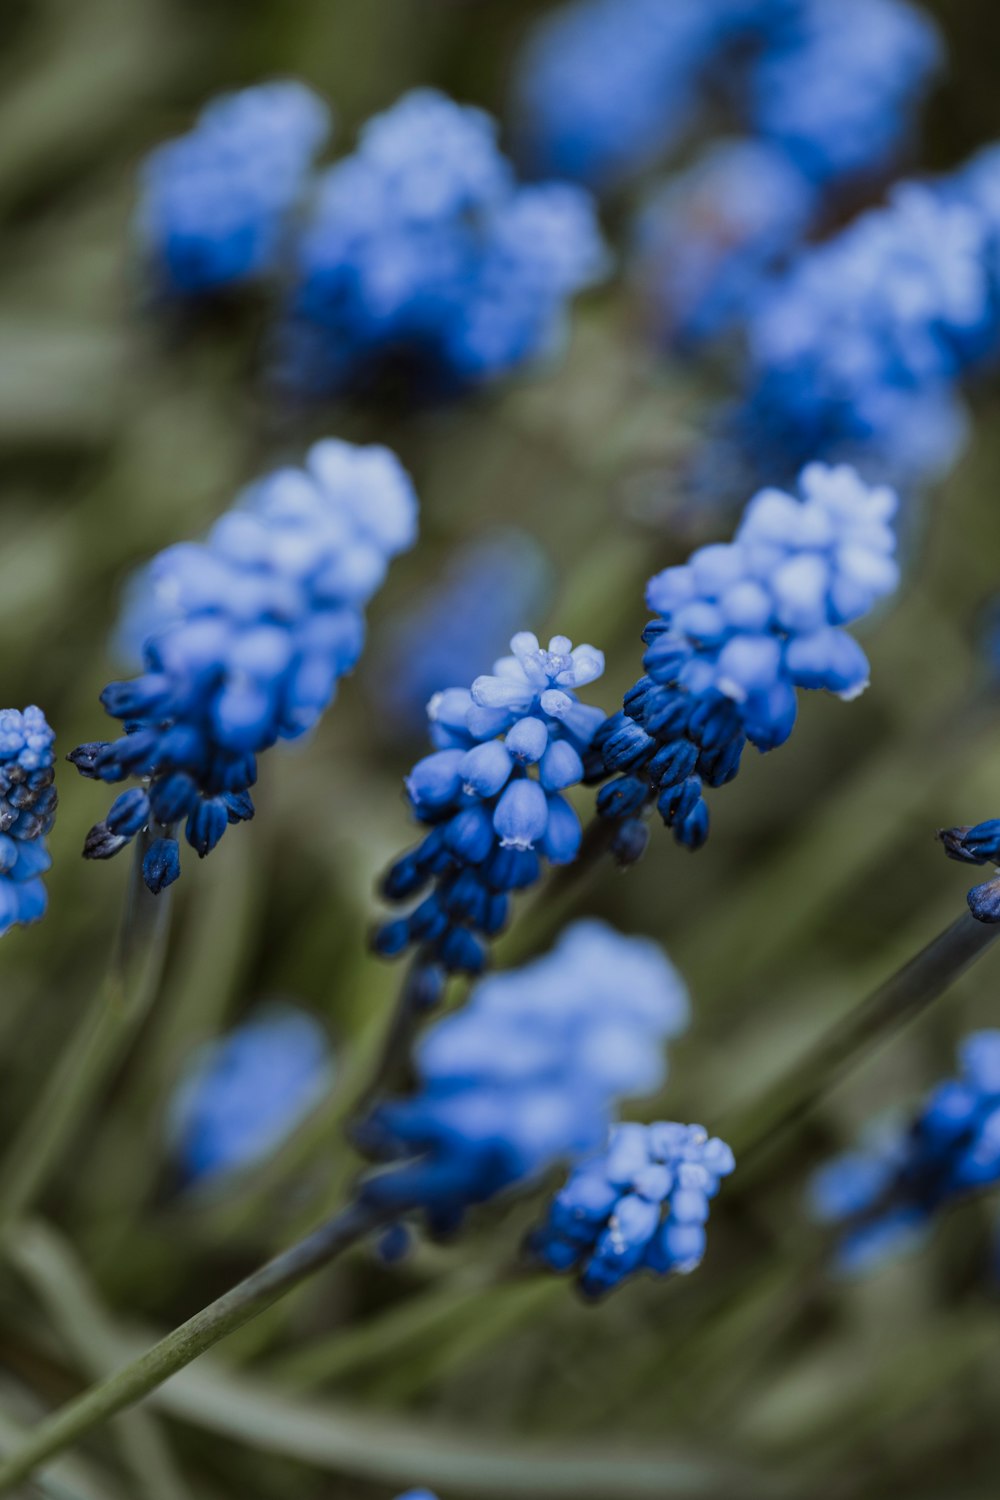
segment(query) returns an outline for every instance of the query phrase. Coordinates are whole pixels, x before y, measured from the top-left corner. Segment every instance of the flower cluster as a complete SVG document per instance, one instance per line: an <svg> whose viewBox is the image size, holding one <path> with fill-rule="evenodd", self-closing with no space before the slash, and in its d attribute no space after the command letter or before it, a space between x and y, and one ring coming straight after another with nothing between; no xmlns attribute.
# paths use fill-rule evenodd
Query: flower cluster
<svg viewBox="0 0 1000 1500"><path fill-rule="evenodd" d="M137 213L137 233L145 265L156 289L166 295L189 297L213 293L274 272L287 245L294 212L304 196L315 157L329 135L329 113L324 103L304 85L291 81L269 83L217 98L204 109L193 131L156 149L144 164L141 199Z"/></svg>
<svg viewBox="0 0 1000 1500"><path fill-rule="evenodd" d="M382 627L382 649L368 658L366 674L382 715L392 730L422 731L426 721L426 705L434 695L455 682L469 681L491 663L504 648L521 620L537 612L543 605L551 575L549 560L536 540L525 531L507 528L478 535L435 571L432 583L413 601Z"/></svg>
<svg viewBox="0 0 1000 1500"><path fill-rule="evenodd" d="M885 206L865 214L832 239L805 252L788 274L774 282L751 312L747 327L748 360L745 401L736 419L740 443L763 471L784 472L810 458L864 459L867 469L903 486L928 479L952 464L965 434L964 413L956 398L955 385L971 354L994 335L997 316L988 258L989 230L981 212L939 189L904 183Z"/></svg>
<svg viewBox="0 0 1000 1500"><path fill-rule="evenodd" d="M639 819L655 798L662 819L682 845L698 849L708 835L708 813L702 786L718 787L736 776L747 740L763 752L781 746L791 733L797 712L797 688L824 689L848 701L864 690L870 673L864 652L843 626L861 617L897 586L893 518L897 496L887 488L869 488L852 469L809 465L799 477L799 497L769 488L750 500L732 543L701 547L684 566L668 568L649 582L646 600L659 616L646 628L645 676L626 694L624 711L607 720L594 739L607 771L619 773L598 792L598 813L618 823L614 850L625 863L641 854L646 834ZM592 753L591 780L601 777Z"/></svg>
<svg viewBox="0 0 1000 1500"><path fill-rule="evenodd" d="M1000 819L990 819L973 826L962 826L941 830L938 835L949 857L961 863L980 865L991 864L998 868L992 879L970 889L967 895L968 904L973 916L983 923L1000 923Z"/></svg>
<svg viewBox="0 0 1000 1500"><path fill-rule="evenodd" d="M466 1007L439 1020L418 1045L414 1059L420 1083L413 1097L379 1103L362 1130L363 1144L398 1165L365 1180L362 1195L379 1206L422 1207L436 1233L455 1228L468 1208L519 1182L535 1178L560 1160L594 1150L605 1141L615 1099L656 1089L664 1078L663 1043L687 1024L687 998L681 981L663 954L649 941L625 937L596 921L582 921L570 927L550 954L518 970L491 976L476 986Z"/></svg>
<svg viewBox="0 0 1000 1500"><path fill-rule="evenodd" d="M375 933L375 950L387 957L415 946L426 966L477 973L485 963L485 942L501 930L508 916L511 893L537 881L543 857L553 864L571 863L580 848L581 828L575 811L562 794L584 777L583 759L605 714L578 702L574 690L600 678L604 667L603 653L585 644L574 649L566 637L554 636L544 650L535 635L524 631L511 639L511 655L495 662L493 674L476 678L471 689L453 688L436 695L427 706L435 752L415 764L405 783L415 817L431 829L419 846L393 863L381 886L388 901L407 901L429 886L433 889L409 915L386 923Z"/></svg>
<svg viewBox="0 0 1000 1500"><path fill-rule="evenodd" d="M133 680L109 684L101 700L110 716L123 720L125 733L119 740L82 745L69 757L84 775L114 784L134 775L143 783L122 793L87 838L86 857L107 859L148 826L159 831L144 858L143 877L155 893L179 874L179 847L169 830L184 819L187 842L203 857L218 843L228 825L254 815L249 790L256 777L256 753L312 729L333 698L339 678L354 667L363 646L365 605L381 584L389 560L415 539L417 502L410 480L393 454L381 447L358 448L331 438L311 447L304 468L281 468L248 488L202 543L170 547L153 562L144 577L151 601L145 614L144 672Z"/></svg>
<svg viewBox="0 0 1000 1500"><path fill-rule="evenodd" d="M720 336L742 323L760 296L767 277L778 271L802 240L815 211L815 187L784 151L763 141L737 140L715 144L648 202L638 221L632 268L654 317L659 338L665 345L688 350Z"/></svg>
<svg viewBox="0 0 1000 1500"><path fill-rule="evenodd" d="M495 122L480 109L459 106L435 91L421 88L364 126L355 152L320 178L312 213L296 247L293 294L278 338L277 373L284 384L304 394L326 393L373 374L414 371L424 380L447 389L483 381L551 351L562 338L567 300L605 274L606 256L590 196L581 188L560 182L519 188L511 166L497 148Z"/></svg>
<svg viewBox="0 0 1000 1500"><path fill-rule="evenodd" d="M583 1294L594 1299L612 1290L636 1272L647 1271L660 1276L694 1271L704 1256L710 1200L717 1195L721 1179L734 1171L735 1159L729 1146L697 1125L658 1122L648 1125L629 1123L615 1126L605 1152L576 1168L550 1205L546 1221L530 1238L529 1245L534 1254L557 1272L574 1271Z"/></svg>
<svg viewBox="0 0 1000 1500"><path fill-rule="evenodd" d="M44 841L55 820L57 797L54 781L54 734L39 707L31 706L22 711L10 709L0 710L0 937L14 925L34 923L45 914L47 896L41 877L52 863Z"/></svg>
<svg viewBox="0 0 1000 1500"><path fill-rule="evenodd" d="M922 1236L937 1212L964 1196L1000 1183L1000 1031L984 1031L968 1036L959 1050L960 1075L936 1086L907 1128L880 1131L865 1149L836 1158L814 1176L811 1195L813 1211L820 1221L841 1226L837 1263L844 1272L862 1272Z"/></svg>
<svg viewBox="0 0 1000 1500"><path fill-rule="evenodd" d="M901 0L576 0L542 21L531 36L518 69L516 107L522 117L523 153L532 168L608 187L666 157L698 123L712 95L728 94L735 116L794 159L815 183L884 172L909 139L915 114L939 68L943 51L937 29L925 14Z"/></svg>
<svg viewBox="0 0 1000 1500"><path fill-rule="evenodd" d="M277 1148L329 1088L333 1076L327 1039L321 1026L305 1012L288 1005L267 1007L224 1037L203 1047L192 1059L171 1102L168 1127L173 1152L188 1182L215 1178L253 1163Z"/></svg>

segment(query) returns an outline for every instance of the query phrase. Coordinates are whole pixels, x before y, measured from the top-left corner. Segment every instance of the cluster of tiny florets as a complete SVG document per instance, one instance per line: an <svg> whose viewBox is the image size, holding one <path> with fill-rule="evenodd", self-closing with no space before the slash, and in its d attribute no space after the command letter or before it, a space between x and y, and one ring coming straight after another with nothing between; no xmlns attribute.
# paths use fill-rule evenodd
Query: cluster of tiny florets
<svg viewBox="0 0 1000 1500"><path fill-rule="evenodd" d="M811 465L801 473L798 497L775 489L762 491L749 502L733 541L700 548L685 566L669 568L649 581L647 600L658 616L646 629L645 675L626 696L624 710L603 724L591 748L591 780L606 771L619 773L598 792L599 814L618 823L616 850L625 863L641 852L645 837L638 819L653 801L680 843L697 849L708 835L708 811L702 788L720 786L736 776L746 741L765 752L785 743L795 723L798 688L823 689L848 700L866 687L870 669L863 650L844 627L859 618L895 588L898 578L892 521L897 501L890 488L869 488L852 469ZM598 749L604 766L594 765Z"/></svg>
<svg viewBox="0 0 1000 1500"><path fill-rule="evenodd" d="M596 1149L606 1138L616 1099L658 1088L664 1074L663 1043L686 1025L687 999L683 984L661 951L650 941L622 936L600 922L584 921L570 926L552 953L516 971L496 974L478 984L464 1009L438 1020L415 1049L418 1086L412 1097L379 1103L359 1135L366 1148L397 1165L366 1180L362 1191L373 1204L423 1208L433 1229L442 1232L455 1228L468 1208L519 1182L535 1179L554 1164Z"/></svg>
<svg viewBox="0 0 1000 1500"><path fill-rule="evenodd" d="M924 1235L938 1212L965 1196L1000 1183L1000 1031L983 1031L969 1036L959 1049L960 1076L943 1082L932 1091L912 1121L900 1128L888 1127L874 1134L868 1146L835 1159L813 1177L812 1206L817 1219L839 1227L837 1259L845 1272L863 1271Z"/></svg>
<svg viewBox="0 0 1000 1500"><path fill-rule="evenodd" d="M41 877L52 864L44 841L54 822L58 797L54 784L54 734L39 707L31 706L22 711L10 709L0 710L0 937L14 925L34 923L44 915L47 898Z"/></svg>
<svg viewBox="0 0 1000 1500"><path fill-rule="evenodd" d="M566 637L554 636L545 649L529 631L512 638L511 655L495 662L493 674L478 677L470 688L452 688L433 697L427 709L435 752L416 763L406 780L407 794L416 819L432 828L419 846L390 866L381 887L389 901L408 901L431 885L431 891L409 915L384 924L375 935L376 950L387 957L415 947L426 963L451 971L479 972L485 962L487 942L501 930L507 920L512 892L526 888L538 879L543 858L555 865L573 861L582 842L579 818L563 793L583 779L585 757L604 713L577 700L575 691L602 676L604 655L590 645L575 647Z"/></svg>
<svg viewBox="0 0 1000 1500"><path fill-rule="evenodd" d="M721 1180L735 1169L733 1151L720 1139L709 1136L702 1126L660 1122L649 1125L629 1123L615 1126L605 1153L579 1166L551 1202L545 1223L529 1238L531 1252L557 1272L574 1272L585 1296L598 1297L614 1289L633 1274L644 1271L660 1276L694 1271L704 1257L710 1201L718 1192Z"/></svg>
<svg viewBox="0 0 1000 1500"><path fill-rule="evenodd" d="M113 784L134 776L142 783L122 793L87 838L86 857L108 859L147 827L157 833L145 856L143 871L148 888L159 892L179 874L179 850L172 826L184 822L187 842L203 857L218 843L228 825L254 816L250 790L256 778L256 755L281 739L292 739L312 728L333 699L339 679L355 665L364 641L364 607L381 583L391 557L413 544L418 506L412 485L393 454L381 447L361 448L327 439L310 449L305 467L280 469L250 487L213 528L206 541L170 547L153 562L141 580L144 672L133 680L110 684L101 697L108 714L124 721L124 737L82 745L69 756L83 775Z"/></svg>

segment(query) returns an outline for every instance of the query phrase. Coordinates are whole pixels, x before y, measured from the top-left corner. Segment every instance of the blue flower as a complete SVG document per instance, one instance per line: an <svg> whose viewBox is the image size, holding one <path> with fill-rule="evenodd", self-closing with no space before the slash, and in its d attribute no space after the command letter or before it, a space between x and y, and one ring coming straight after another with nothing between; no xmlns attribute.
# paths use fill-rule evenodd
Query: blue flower
<svg viewBox="0 0 1000 1500"><path fill-rule="evenodd" d="M765 752L785 743L795 723L798 688L823 689L849 701L867 687L869 668L864 652L844 627L864 615L897 586L893 521L897 500L889 488L869 488L852 469L811 465L802 471L798 498L776 489L763 490L749 502L733 542L700 547L685 566L671 567L649 581L646 600L659 616L646 628L645 674L626 696L623 711L602 724L592 744L587 779L598 780L608 771L618 773L598 794L598 813L620 825L613 846L620 860L630 862L643 850L636 823L653 802L679 842L694 850L708 835L708 811L702 787L723 785L737 774L746 741Z"/></svg>
<svg viewBox="0 0 1000 1500"><path fill-rule="evenodd" d="M381 887L389 901L407 901L430 888L430 892L409 915L384 924L374 936L376 950L387 957L415 947L426 964L452 971L479 972L486 959L485 943L506 925L512 892L531 885L539 878L542 857L555 865L573 861L581 844L580 820L562 793L583 779L583 758L605 714L578 702L575 691L602 676L604 655L589 645L573 648L567 637L555 636L543 650L536 636L524 631L511 639L512 655L495 662L493 674L476 678L471 689L453 688L436 695L427 706L435 752L416 763L405 783L415 818L432 828L420 845L390 866Z"/></svg>
<svg viewBox="0 0 1000 1500"><path fill-rule="evenodd" d="M606 255L589 194L563 182L519 188L510 165L497 148L495 122L480 110L459 105L433 90L423 89L411 93L363 128L355 153L334 166L320 180L313 211L298 243L291 301L277 341L276 374L284 384L304 395L322 394L390 369L413 372L432 385L447 389L487 380L555 350L563 339L568 299L605 275Z"/></svg>
<svg viewBox="0 0 1000 1500"><path fill-rule="evenodd" d="M816 191L785 151L757 140L724 141L709 149L647 204L638 221L633 270L652 309L661 341L688 350L740 326L760 298L767 277L789 259L804 236L816 209Z"/></svg>
<svg viewBox="0 0 1000 1500"><path fill-rule="evenodd" d="M170 1105L168 1129L173 1151L186 1179L192 1182L216 1178L249 1165L274 1151L327 1092L333 1077L329 1048L323 1028L310 1015L287 1004L265 1007L227 1035L202 1047L189 1063Z"/></svg>
<svg viewBox="0 0 1000 1500"><path fill-rule="evenodd" d="M425 1208L432 1229L456 1228L466 1209L517 1183L533 1180L557 1162L595 1149L605 1140L616 1098L656 1089L664 1079L663 1043L687 1024L687 997L681 980L660 950L647 940L624 937L596 920L572 925L550 954L516 971L494 975L477 985L466 1007L439 1020L418 1046L415 1061L419 1082L413 1097L379 1104L361 1133L365 1145L398 1165L367 1180L361 1191L373 1203Z"/></svg>
<svg viewBox="0 0 1000 1500"><path fill-rule="evenodd" d="M952 464L965 438L965 416L954 387L968 360L968 351L996 328L996 308L989 275L987 226L975 208L929 187L905 184L894 192L887 206L866 213L833 239L805 251L786 277L778 278L752 309L747 328L748 357L743 404L734 421L739 441L761 467L784 473L813 456L864 461L867 473L882 475L901 486L925 482Z"/></svg>
<svg viewBox="0 0 1000 1500"><path fill-rule="evenodd" d="M1000 922L1000 819L990 819L973 826L963 826L940 830L938 835L949 857L963 863L979 865L991 864L997 867L997 874L990 880L974 887L966 894L969 907L975 919L985 923Z"/></svg>
<svg viewBox="0 0 1000 1500"><path fill-rule="evenodd" d="M1000 1183L1000 1031L984 1031L967 1036L959 1051L959 1077L938 1084L906 1127L880 1130L863 1149L836 1158L815 1175L810 1193L815 1218L841 1228L836 1264L845 1273L863 1272L900 1250L923 1239L938 1212L969 1195Z"/></svg>
<svg viewBox="0 0 1000 1500"><path fill-rule="evenodd" d="M144 877L151 891L160 891L179 875L179 856L171 828L184 821L187 841L202 857L210 853L229 825L254 816L249 790L256 777L256 755L281 739L293 739L313 728L334 697L338 680L356 664L364 641L364 606L382 583L390 558L413 544L418 506L410 481L393 454L381 447L358 448L330 438L311 447L304 468L282 468L249 487L203 543L174 545L153 561L145 576L150 602L138 615L148 634L143 646L145 670L137 679L109 684L101 698L107 712L125 723L122 739L79 746L69 757L84 775L114 784L135 776L141 784L123 792L87 838L86 857L110 858L146 827L161 831L144 858Z"/></svg>
<svg viewBox="0 0 1000 1500"><path fill-rule="evenodd" d="M886 171L909 143L917 111L944 62L943 39L930 16L901 0L800 0L750 67L749 123L760 135L784 147L816 185L841 178L876 176Z"/></svg>
<svg viewBox="0 0 1000 1500"><path fill-rule="evenodd" d="M735 1170L733 1151L719 1138L710 1138L702 1126L660 1122L648 1125L628 1123L615 1126L605 1152L578 1166L552 1201L545 1222L529 1239L532 1252L557 1272L575 1272L582 1293L594 1299L609 1292L631 1276L644 1270L660 1276L694 1271L704 1257L710 1201L718 1192L721 1179Z"/></svg>
<svg viewBox="0 0 1000 1500"><path fill-rule="evenodd" d="M47 895L41 878L52 862L44 841L54 822L58 797L54 784L54 734L39 707L31 706L22 711L14 709L0 710L0 937L17 924L27 925L40 919L46 911Z"/></svg>
<svg viewBox="0 0 1000 1500"><path fill-rule="evenodd" d="M382 649L369 656L365 672L371 696L393 729L423 730L428 700L454 682L468 681L488 666L504 648L517 624L541 605L551 573L549 561L535 540L522 530L506 529L479 535L436 570L433 584L382 627Z"/></svg>
<svg viewBox="0 0 1000 1500"><path fill-rule="evenodd" d="M303 84L293 81L268 83L220 97L205 108L192 132L156 149L144 164L141 200L137 212L137 232L144 261L157 290L176 297L200 296L252 280L275 270L284 252L293 214L304 194L314 158L330 133L329 113L324 103Z"/></svg>

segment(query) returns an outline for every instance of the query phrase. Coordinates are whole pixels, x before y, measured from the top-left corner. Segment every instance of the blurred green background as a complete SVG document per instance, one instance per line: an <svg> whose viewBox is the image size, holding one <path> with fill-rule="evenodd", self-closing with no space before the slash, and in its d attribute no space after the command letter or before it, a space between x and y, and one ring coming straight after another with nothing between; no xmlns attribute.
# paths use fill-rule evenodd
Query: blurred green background
<svg viewBox="0 0 1000 1500"><path fill-rule="evenodd" d="M108 641L128 571L163 545L200 532L252 475L325 433L392 445L413 473L422 502L422 540L375 601L367 661L309 744L267 756L254 824L234 831L206 864L185 868L161 990L41 1204L45 1217L8 1236L0 1263L0 1441L154 1332L179 1321L335 1206L357 1163L338 1128L385 1024L398 974L365 956L376 872L411 836L399 779L420 748L383 722L377 661L385 624L431 584L461 545L503 522L531 532L552 562L552 600L526 628L559 630L605 648L609 672L593 696L612 708L638 671L643 580L699 540L726 534L726 515L690 514L676 482L712 394L698 373L659 363L643 345L641 317L617 285L578 308L566 363L448 409L404 413L346 404L279 427L255 388L253 323L176 337L140 315L128 237L137 163L152 145L183 130L211 93L276 75L297 74L332 100L341 150L359 121L422 82L503 113L510 58L542 4L504 0L10 0L0 10L0 701L42 704L66 750L105 731L97 694L115 670ZM728 1188L714 1214L707 1264L692 1280L629 1286L599 1309L583 1308L562 1283L515 1274L516 1247L538 1204L518 1203L482 1216L455 1247L423 1247L392 1271L360 1251L247 1328L169 1387L144 1420L96 1437L46 1493L82 1496L264 1500L383 1496L426 1482L443 1495L640 1496L995 1496L999 1462L1000 1290L994 1204L971 1203L942 1224L929 1249L856 1285L831 1283L801 1201L809 1170L886 1106L903 1108L951 1067L956 1036L996 1020L1000 953L992 953L922 1020L853 1070L781 1151ZM624 878L605 868L575 907L661 940L691 986L695 1024L672 1052L668 1092L649 1111L718 1128L847 1008L961 910L966 881L934 844L934 828L993 816L1000 805L1000 702L976 651L978 613L1000 581L1000 402L982 391L969 455L908 528L909 570L898 603L866 631L874 686L855 706L812 694L782 755L752 761L713 803L714 837L697 859L657 835L642 866ZM291 996L323 1020L336 1050L337 1089L277 1157L221 1193L178 1196L164 1142L164 1108L186 1057L265 997ZM101 790L63 767L47 921L0 944L0 1149L12 1139L107 969L128 869L79 860L84 831L105 811ZM944 167L1000 133L1000 15L990 0L940 0L953 66L928 115L923 162ZM551 939L553 913L537 909L500 947L510 962Z"/></svg>

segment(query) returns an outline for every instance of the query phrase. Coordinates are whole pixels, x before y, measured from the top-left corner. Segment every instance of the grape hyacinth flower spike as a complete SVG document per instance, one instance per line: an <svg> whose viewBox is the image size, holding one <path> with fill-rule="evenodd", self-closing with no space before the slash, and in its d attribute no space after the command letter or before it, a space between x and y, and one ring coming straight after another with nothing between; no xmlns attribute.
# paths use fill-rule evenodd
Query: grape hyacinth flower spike
<svg viewBox="0 0 1000 1500"><path fill-rule="evenodd" d="M54 783L54 735L41 709L32 705L23 711L8 709L0 711L0 937L16 925L27 925L40 919L45 914L47 898L41 877L52 864L44 840L54 823L57 801Z"/></svg>
<svg viewBox="0 0 1000 1500"><path fill-rule="evenodd" d="M649 1125L629 1123L614 1126L606 1151L578 1167L552 1201L545 1222L528 1240L531 1252L556 1272L575 1272L581 1292L590 1299L605 1295L638 1271L663 1276L694 1271L704 1257L710 1200L717 1195L722 1178L734 1171L735 1159L729 1146L697 1125L660 1122Z"/></svg>
<svg viewBox="0 0 1000 1500"><path fill-rule="evenodd" d="M512 892L530 886L539 878L543 858L554 864L571 863L580 848L581 830L576 813L562 794L583 778L583 759L604 713L577 700L575 691L602 676L604 655L589 644L576 647L564 636L553 636L545 650L530 631L513 636L510 655L495 663L493 674L478 677L470 688L454 688L433 696L427 709L435 752L416 763L406 781L407 796L417 820L431 828L419 846L392 864L381 884L384 897L393 902L408 901L431 886L431 891L409 915L384 923L374 936L375 950L387 958L415 948L427 970L480 972L486 960L486 944L506 923Z"/></svg>
<svg viewBox="0 0 1000 1500"><path fill-rule="evenodd" d="M285 247L293 213L304 194L313 162L329 133L330 117L326 105L305 84L277 80L216 98L205 109L188 135L159 146L145 161L136 229L144 264L156 291L174 298L206 296L276 271Z"/></svg>
<svg viewBox="0 0 1000 1500"><path fill-rule="evenodd" d="M623 711L609 718L595 736L588 765L588 781L615 774L598 792L598 814L615 825L612 849L622 864L637 860L646 844L643 816L654 803L678 842L693 850L705 843L710 825L703 787L719 787L735 777L747 741L764 753L786 742L795 723L798 688L825 690L849 702L866 688L870 670L864 652L843 626L861 617L898 585L893 519L898 497L887 487L868 487L851 468L815 465L801 472L798 497L773 488L761 491L749 502L733 542L700 547L685 566L670 567L649 582L646 599L658 616L644 631L646 673L626 695Z"/></svg>
<svg viewBox="0 0 1000 1500"><path fill-rule="evenodd" d="M847 1274L863 1272L924 1237L936 1214L965 1197L1000 1184L1000 1031L988 1030L969 1035L959 1047L959 1077L938 1084L908 1125L876 1131L867 1146L836 1158L815 1174L811 1188L812 1213L821 1222L838 1226L840 1236L836 1257L838 1269Z"/></svg>
<svg viewBox="0 0 1000 1500"><path fill-rule="evenodd" d="M101 697L108 714L123 721L123 737L79 746L69 757L84 776L114 784L135 776L141 784L122 792L85 841L85 858L110 858L145 829L156 835L144 857L143 875L148 888L157 894L179 876L179 847L172 828L184 821L187 842L204 858L230 825L253 817L250 789L256 778L256 755L281 739L293 739L313 728L332 701L340 678L357 663L364 640L364 607L383 581L389 560L414 543L418 503L411 483L395 456L383 447L360 448L329 438L310 448L304 468L280 468L248 488L202 543L173 546L158 556L143 576L146 586L144 672L133 680L109 684Z"/></svg>
<svg viewBox="0 0 1000 1500"><path fill-rule="evenodd" d="M519 969L490 976L475 987L465 1007L436 1021L415 1049L417 1089L410 1097L380 1101L358 1131L358 1143L372 1156L393 1164L363 1181L361 1200L378 1208L422 1209L433 1233L456 1230L469 1208L508 1188L534 1180L555 1164L598 1149L606 1140L617 1098L654 1091L665 1077L663 1043L687 1024L687 998L681 981L663 953L650 941L622 936L598 921L574 923L549 954Z"/></svg>

